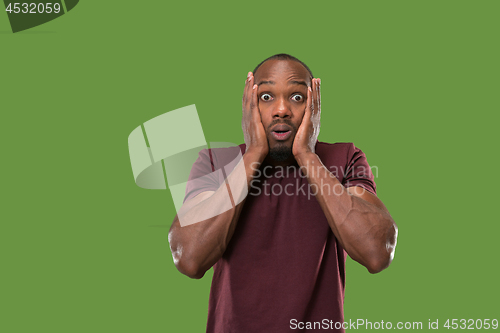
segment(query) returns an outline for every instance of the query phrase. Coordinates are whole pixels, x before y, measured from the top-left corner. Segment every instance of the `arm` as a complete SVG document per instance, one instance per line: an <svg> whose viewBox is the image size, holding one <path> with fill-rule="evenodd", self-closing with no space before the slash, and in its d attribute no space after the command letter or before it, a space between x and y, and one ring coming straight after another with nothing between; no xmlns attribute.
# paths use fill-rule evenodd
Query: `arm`
<svg viewBox="0 0 500 333"><path fill-rule="evenodd" d="M192 278L201 278L222 256L233 234L242 208L245 200L235 206L233 200L233 207L226 211L213 217L200 221L200 216L227 201L227 191L233 199L237 197L245 190L241 188L237 189L229 184L239 183L230 179L241 176L237 169L244 171L247 176L245 184L248 187L253 177L255 167L254 163L260 160L253 154L245 154L233 172L221 186L215 192L211 191L203 192L185 203L180 211L175 217L169 233L169 241L174 263L180 272ZM182 221L184 226L181 226L180 220Z"/></svg>
<svg viewBox="0 0 500 333"><path fill-rule="evenodd" d="M388 267L394 257L397 235L397 227L384 204L374 195L357 186L346 189L330 171L324 166L319 158L314 152L314 148L319 130L320 106L319 102L320 98L319 83L318 79L313 79L312 88L308 93L308 101L302 122L297 134L293 149L294 155L298 163L306 173L308 179L332 230L340 244L352 258L366 267L370 273L377 273Z"/></svg>
<svg viewBox="0 0 500 333"><path fill-rule="evenodd" d="M299 157L298 164L305 168L308 180L324 213L331 228L340 244L352 258L367 268L370 273L377 273L388 267L393 259L397 235L397 227L385 206L378 197L358 186L349 187L347 190L338 180L322 163L317 154L311 153Z"/></svg>
<svg viewBox="0 0 500 333"><path fill-rule="evenodd" d="M220 187L215 191L203 192L186 202L175 217L168 236L174 263L180 272L192 278L201 278L223 255L232 237L245 200L235 205L235 200L231 199L232 208L215 216L205 219L199 216L207 216L206 211L212 211L227 201L227 191L231 198L239 198L247 191L255 173L267 154L268 148L267 140L261 120L257 102L257 89L255 89L253 76L250 72L246 82L243 98L243 112L242 123L247 149L242 159Z"/></svg>

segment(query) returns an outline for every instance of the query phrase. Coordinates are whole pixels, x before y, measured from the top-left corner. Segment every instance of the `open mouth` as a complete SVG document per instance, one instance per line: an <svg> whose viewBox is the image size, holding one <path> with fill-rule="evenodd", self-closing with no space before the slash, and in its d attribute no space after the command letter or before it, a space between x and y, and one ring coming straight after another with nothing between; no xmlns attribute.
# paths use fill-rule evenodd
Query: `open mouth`
<svg viewBox="0 0 500 333"><path fill-rule="evenodd" d="M277 140L281 141L286 140L291 136L292 132L292 131L288 125L283 124L279 124L275 126L274 125L272 132L271 132L273 137Z"/></svg>

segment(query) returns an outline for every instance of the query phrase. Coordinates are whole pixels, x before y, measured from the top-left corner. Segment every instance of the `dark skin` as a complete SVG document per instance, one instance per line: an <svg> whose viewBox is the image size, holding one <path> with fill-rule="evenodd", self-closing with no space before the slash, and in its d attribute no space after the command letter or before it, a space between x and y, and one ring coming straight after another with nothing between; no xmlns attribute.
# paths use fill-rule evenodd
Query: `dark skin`
<svg viewBox="0 0 500 333"><path fill-rule="evenodd" d="M258 70L255 77L250 72L244 85L242 125L246 146L246 152L243 156L243 163L248 187L256 172L255 163L259 164L265 160L271 164L284 166L296 163L305 171L309 184L317 190L316 197L332 230L340 244L352 258L367 268L370 273L377 273L388 267L393 259L397 236L397 227L384 204L377 196L357 186L345 188L338 180L322 163L315 151L315 147L319 133L321 108L320 101L320 79L314 79L300 63L289 60L267 60ZM201 278L209 268L221 258L234 232L244 201L218 216L194 224L181 227L177 215L169 232L169 241L175 264L180 272L192 278ZM203 192L188 203L199 209L216 201L223 189L213 192ZM278 146L291 147L292 155L285 161L278 162L271 159L269 151ZM334 189L333 193L326 193L320 190L325 187Z"/></svg>

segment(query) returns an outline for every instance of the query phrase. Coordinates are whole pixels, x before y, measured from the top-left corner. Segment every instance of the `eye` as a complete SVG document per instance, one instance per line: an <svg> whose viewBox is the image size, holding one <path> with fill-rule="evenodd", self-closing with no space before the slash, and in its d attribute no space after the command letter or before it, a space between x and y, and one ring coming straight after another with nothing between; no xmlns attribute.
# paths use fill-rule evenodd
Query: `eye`
<svg viewBox="0 0 500 333"><path fill-rule="evenodd" d="M264 93L266 94L262 94L260 98L262 98L260 99L264 101L268 101L272 100L272 96L270 94Z"/></svg>
<svg viewBox="0 0 500 333"><path fill-rule="evenodd" d="M296 94L292 96L292 100L297 101L295 102L300 102L305 98L300 94Z"/></svg>

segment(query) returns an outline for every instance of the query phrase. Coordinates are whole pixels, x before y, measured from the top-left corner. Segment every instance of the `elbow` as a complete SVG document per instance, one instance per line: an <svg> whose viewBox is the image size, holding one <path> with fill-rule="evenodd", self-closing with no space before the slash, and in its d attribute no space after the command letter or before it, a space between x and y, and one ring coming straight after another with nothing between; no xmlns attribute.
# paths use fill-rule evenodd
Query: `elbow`
<svg viewBox="0 0 500 333"><path fill-rule="evenodd" d="M199 263L190 256L189 256L183 251L183 247L178 247L174 249L172 247L171 249L173 260L176 267L179 272L193 279L201 279L206 272Z"/></svg>
<svg viewBox="0 0 500 333"><path fill-rule="evenodd" d="M187 276L192 279L200 279L204 276L206 272L198 262L188 256L184 253L182 253L182 249L178 249L172 252L173 260L176 267L179 272Z"/></svg>
<svg viewBox="0 0 500 333"><path fill-rule="evenodd" d="M199 265L191 261L183 260L179 260L179 261L175 263L176 267L180 273L181 273L187 276L192 279L200 279L205 275L206 271L202 269Z"/></svg>
<svg viewBox="0 0 500 333"><path fill-rule="evenodd" d="M365 266L368 269L369 273L374 274L378 273L382 271L388 267L392 261L392 257L382 256L381 257L373 260Z"/></svg>
<svg viewBox="0 0 500 333"><path fill-rule="evenodd" d="M201 265L194 259L193 255L190 255L189 247L178 237L174 230L169 231L168 239L173 260L176 267L179 272L193 279L201 279L204 275L206 271L202 269ZM176 222L174 219L174 223Z"/></svg>
<svg viewBox="0 0 500 333"><path fill-rule="evenodd" d="M386 241L383 248L378 255L373 257L370 262L365 266L371 274L375 274L380 272L389 267L392 262L394 258L395 253L395 249L397 241L397 233L398 235L397 225L393 224L386 238Z"/></svg>

